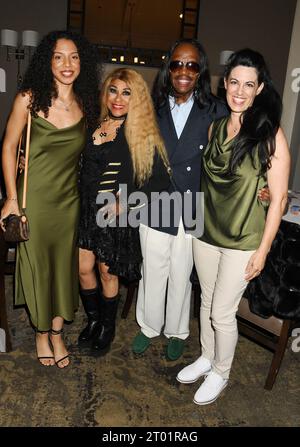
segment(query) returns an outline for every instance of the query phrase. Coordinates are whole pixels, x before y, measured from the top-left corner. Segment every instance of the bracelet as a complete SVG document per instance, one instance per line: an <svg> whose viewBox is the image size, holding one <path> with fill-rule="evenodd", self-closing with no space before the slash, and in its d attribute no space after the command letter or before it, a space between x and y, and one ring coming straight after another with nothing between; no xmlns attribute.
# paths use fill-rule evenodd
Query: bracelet
<svg viewBox="0 0 300 447"><path fill-rule="evenodd" d="M5 200L16 201L19 199L15 198L8 198Z"/></svg>

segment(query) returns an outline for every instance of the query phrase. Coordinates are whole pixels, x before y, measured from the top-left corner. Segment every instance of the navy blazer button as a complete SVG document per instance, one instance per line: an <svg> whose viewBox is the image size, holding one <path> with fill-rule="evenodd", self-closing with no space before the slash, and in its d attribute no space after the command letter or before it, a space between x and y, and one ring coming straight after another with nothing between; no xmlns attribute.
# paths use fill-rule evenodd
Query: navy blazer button
<svg viewBox="0 0 300 447"><path fill-rule="evenodd" d="M191 192L189 188L186 192L189 193Z"/></svg>
<svg viewBox="0 0 300 447"><path fill-rule="evenodd" d="M203 149L203 145L201 145L200 144L199 149Z"/></svg>
<svg viewBox="0 0 300 447"><path fill-rule="evenodd" d="M191 167L189 165L187 168L187 171L191 171Z"/></svg>

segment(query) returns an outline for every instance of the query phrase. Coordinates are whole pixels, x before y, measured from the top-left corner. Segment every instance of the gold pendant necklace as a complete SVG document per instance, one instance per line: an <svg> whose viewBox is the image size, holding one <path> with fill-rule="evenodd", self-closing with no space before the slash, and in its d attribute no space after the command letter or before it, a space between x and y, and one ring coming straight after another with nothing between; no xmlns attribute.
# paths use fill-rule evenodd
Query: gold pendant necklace
<svg viewBox="0 0 300 447"><path fill-rule="evenodd" d="M67 104L58 97L57 99L62 105L65 111L69 112L70 110L70 108L74 101L74 97L69 104Z"/></svg>
<svg viewBox="0 0 300 447"><path fill-rule="evenodd" d="M101 131L99 133L100 138L105 138L108 136L115 135L115 137L116 137L120 129L121 125L117 125L119 126L113 128L113 130L109 132L107 128L104 131L104 129ZM108 123L109 119L110 118L104 118L102 122L97 127L97 129L101 129L103 123ZM94 136L93 138L94 142L96 138Z"/></svg>
<svg viewBox="0 0 300 447"><path fill-rule="evenodd" d="M235 134L239 132L240 128L238 127L234 127L233 123L231 122L233 121L230 121L230 125L232 129L232 132Z"/></svg>

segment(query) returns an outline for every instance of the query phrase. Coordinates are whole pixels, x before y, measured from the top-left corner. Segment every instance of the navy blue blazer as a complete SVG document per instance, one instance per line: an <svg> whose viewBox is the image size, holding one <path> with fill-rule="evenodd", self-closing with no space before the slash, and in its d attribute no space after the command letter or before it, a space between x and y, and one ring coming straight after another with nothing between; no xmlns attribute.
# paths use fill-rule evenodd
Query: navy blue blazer
<svg viewBox="0 0 300 447"><path fill-rule="evenodd" d="M180 194L183 203L183 193L192 194L193 209L195 208L196 202L196 194L200 189L200 176L201 162L203 151L208 142L208 130L210 125L213 121L225 116L229 113L225 104L219 99L212 97L212 104L200 108L195 101L191 110L184 128L179 139L178 139L171 113L169 102L159 110L157 115L160 131L165 143L173 175L173 180L169 189L169 193L176 191ZM163 203L160 208L161 215L169 213L170 217L170 224L166 226L160 225L158 227L149 222L149 226L153 228L173 235L177 235L179 221L182 214L182 206L179 214L174 211L173 207L169 208Z"/></svg>

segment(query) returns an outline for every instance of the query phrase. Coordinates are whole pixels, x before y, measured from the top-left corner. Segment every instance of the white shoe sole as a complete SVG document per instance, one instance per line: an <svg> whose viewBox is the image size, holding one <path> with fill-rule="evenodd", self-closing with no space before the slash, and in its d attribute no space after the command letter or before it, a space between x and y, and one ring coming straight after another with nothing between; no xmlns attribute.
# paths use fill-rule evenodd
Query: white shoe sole
<svg viewBox="0 0 300 447"><path fill-rule="evenodd" d="M202 402L199 402L194 399L193 398L193 402L197 405L207 405L211 403L212 403L217 400L217 399L225 388L227 387L228 383L226 382L223 386L222 388L216 397L211 400Z"/></svg>
<svg viewBox="0 0 300 447"><path fill-rule="evenodd" d="M211 367L210 369L202 373L198 376L197 377L196 379L188 381L185 381L181 379L180 379L177 375L176 380L179 382L183 384L191 384L197 382L201 377L206 376L208 375L211 370Z"/></svg>

